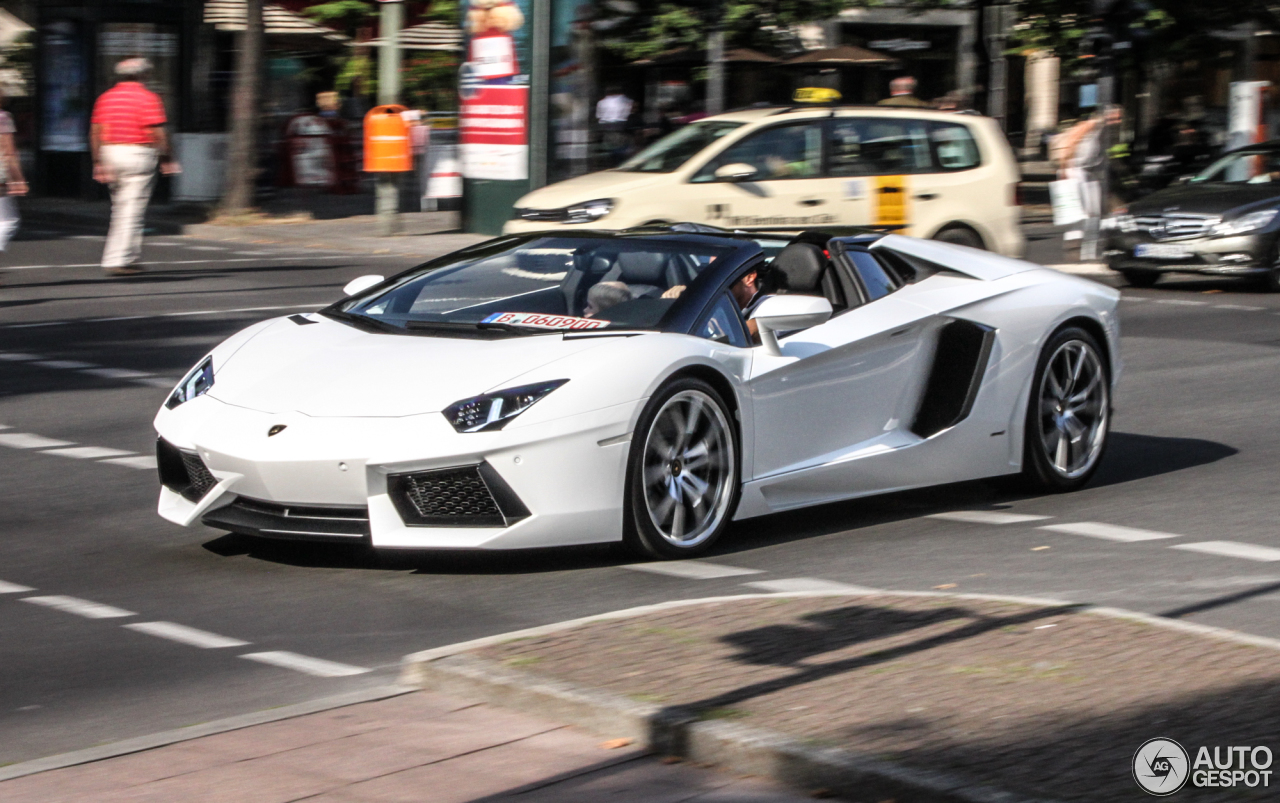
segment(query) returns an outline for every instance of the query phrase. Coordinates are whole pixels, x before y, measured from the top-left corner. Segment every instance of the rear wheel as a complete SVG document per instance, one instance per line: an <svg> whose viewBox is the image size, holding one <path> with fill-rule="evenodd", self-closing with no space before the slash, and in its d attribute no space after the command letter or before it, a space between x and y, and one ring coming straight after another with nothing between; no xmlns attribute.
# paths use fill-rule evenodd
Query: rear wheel
<svg viewBox="0 0 1280 803"><path fill-rule="evenodd" d="M692 377L673 381L654 395L634 431L628 467L626 497L626 540L634 549L648 556L663 558L688 558L706 551L727 526L739 492L739 455L737 438L727 407L719 393L709 384Z"/></svg>
<svg viewBox="0 0 1280 803"><path fill-rule="evenodd" d="M1097 469L1107 442L1110 420L1110 379L1100 346L1091 334L1077 327L1068 327L1054 334L1043 350L1037 365L1028 406L1024 439L1023 477L1028 484L1041 491L1062 492L1074 490L1084 485Z"/></svg>
<svg viewBox="0 0 1280 803"><path fill-rule="evenodd" d="M952 226L937 233L933 238L935 240L969 247L985 251L985 246L980 236L972 229L962 226Z"/></svg>
<svg viewBox="0 0 1280 803"><path fill-rule="evenodd" d="M1121 273L1129 286L1143 288L1148 288L1154 286L1159 278L1159 272L1148 270L1122 270Z"/></svg>

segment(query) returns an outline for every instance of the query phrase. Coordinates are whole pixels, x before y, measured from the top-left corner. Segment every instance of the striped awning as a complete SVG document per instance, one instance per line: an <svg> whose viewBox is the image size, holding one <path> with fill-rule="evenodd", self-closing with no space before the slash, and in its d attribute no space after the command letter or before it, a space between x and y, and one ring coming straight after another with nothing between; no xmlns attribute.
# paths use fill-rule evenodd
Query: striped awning
<svg viewBox="0 0 1280 803"><path fill-rule="evenodd" d="M457 51L462 49L463 34L460 28L441 22L428 22L402 29L399 38L399 47L403 49L416 50ZM352 44L356 46L381 46L385 40L381 37L371 40Z"/></svg>
<svg viewBox="0 0 1280 803"><path fill-rule="evenodd" d="M349 37L274 4L268 3L264 5L264 20L266 34L272 36L316 36L334 42L348 42ZM217 30L229 32L245 31L246 25L246 0L207 0L204 12L204 22L215 26Z"/></svg>

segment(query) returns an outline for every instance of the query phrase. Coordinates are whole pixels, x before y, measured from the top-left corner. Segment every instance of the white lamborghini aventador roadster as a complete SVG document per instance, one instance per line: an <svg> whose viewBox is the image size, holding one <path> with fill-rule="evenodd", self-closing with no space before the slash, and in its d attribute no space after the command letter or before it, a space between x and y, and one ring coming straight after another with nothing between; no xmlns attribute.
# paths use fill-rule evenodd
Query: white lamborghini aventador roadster
<svg viewBox="0 0 1280 803"><path fill-rule="evenodd" d="M1046 492L1076 489L1095 472L1108 437L1112 392L1119 373L1117 292L1101 284L965 247L863 231L814 229L796 234L735 233L687 224L635 231L527 234L498 238L429 262L393 278L363 277L347 286L348 297L321 312L266 320L232 336L200 361L156 415L163 518L265 537L348 541L401 548L521 548L624 540L656 557L689 557L708 548L732 520L896 490L1015 473Z"/></svg>

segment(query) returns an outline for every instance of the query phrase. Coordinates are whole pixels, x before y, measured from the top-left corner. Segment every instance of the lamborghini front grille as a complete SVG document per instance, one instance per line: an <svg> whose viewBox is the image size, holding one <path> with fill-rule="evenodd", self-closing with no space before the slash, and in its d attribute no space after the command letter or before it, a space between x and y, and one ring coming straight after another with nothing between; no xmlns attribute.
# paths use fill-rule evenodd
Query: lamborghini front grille
<svg viewBox="0 0 1280 803"><path fill-rule="evenodd" d="M484 464L391 475L388 478L388 489L392 500L405 523L412 526L477 526L502 527L528 516L529 512L492 467Z"/></svg>
<svg viewBox="0 0 1280 803"><path fill-rule="evenodd" d="M192 502L197 502L207 494L218 482L201 459L197 453L180 450L160 437L157 441L157 464L162 485Z"/></svg>

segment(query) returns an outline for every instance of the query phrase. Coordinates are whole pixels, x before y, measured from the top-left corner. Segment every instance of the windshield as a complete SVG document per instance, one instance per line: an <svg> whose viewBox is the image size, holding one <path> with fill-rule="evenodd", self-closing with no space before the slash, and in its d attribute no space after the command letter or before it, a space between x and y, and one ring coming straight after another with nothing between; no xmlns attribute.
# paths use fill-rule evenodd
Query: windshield
<svg viewBox="0 0 1280 803"><path fill-rule="evenodd" d="M1211 164L1192 179L1192 183L1247 183L1254 184L1280 181L1280 151L1270 150L1250 150L1227 154Z"/></svg>
<svg viewBox="0 0 1280 803"><path fill-rule="evenodd" d="M690 124L655 142L616 168L622 171L663 173L674 171L699 152L731 131L741 127L744 123L724 121L701 121Z"/></svg>
<svg viewBox="0 0 1280 803"><path fill-rule="evenodd" d="M531 239L500 240L485 248L459 253L458 260L430 266L401 277L394 286L370 296L352 299L335 307L339 315L358 315L385 325L408 329L493 328L533 332L550 330L571 331L605 328L656 329L679 295L704 269L735 249L673 240L605 237L539 237Z"/></svg>

